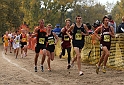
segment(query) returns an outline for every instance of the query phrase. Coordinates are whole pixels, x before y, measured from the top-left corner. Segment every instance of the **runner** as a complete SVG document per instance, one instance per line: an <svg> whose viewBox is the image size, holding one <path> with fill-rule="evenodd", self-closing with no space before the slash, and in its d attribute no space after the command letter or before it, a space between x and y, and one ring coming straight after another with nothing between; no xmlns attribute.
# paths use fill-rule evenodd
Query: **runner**
<svg viewBox="0 0 124 85"><path fill-rule="evenodd" d="M20 44L21 44L21 56L22 58L27 56L27 42L28 38L26 33L24 29L21 29Z"/></svg>
<svg viewBox="0 0 124 85"><path fill-rule="evenodd" d="M110 54L111 39L111 37L116 37L114 35L114 31L113 26L109 26L108 22L109 24L109 20L107 16L104 16L102 21L103 23L101 26L96 29L94 33L96 36L100 41L101 50L103 51L102 54L102 56L101 56L96 69L96 73L98 74L100 67L101 64L104 60L103 67L103 73L106 73L106 65L108 58ZM101 34L101 36L98 35L99 31Z"/></svg>
<svg viewBox="0 0 124 85"><path fill-rule="evenodd" d="M66 30L68 31L66 32L71 39L72 39L72 43L74 48L74 50L76 54L76 55L72 62L72 65L75 63L73 62L77 60L78 69L80 77L82 74L83 76L83 72L81 70L81 51L84 46L84 38L87 34L88 36L88 29L85 23L84 25L82 22L82 19L80 15L79 14L76 18L76 23L73 23L69 29L70 30ZM73 29L73 36L71 36L69 32L71 32Z"/></svg>
<svg viewBox="0 0 124 85"><path fill-rule="evenodd" d="M49 24L47 26L47 49L46 47L47 52L48 60L47 58L48 67L48 71L51 71L50 60L53 61L54 59L54 52L55 46L58 41L58 39L57 35L53 32L52 32L51 28L52 30L52 26L53 25Z"/></svg>
<svg viewBox="0 0 124 85"><path fill-rule="evenodd" d="M7 30L4 36L3 35L4 41L3 46L4 44L5 55L7 55L7 52L9 44L9 39L8 32Z"/></svg>
<svg viewBox="0 0 124 85"><path fill-rule="evenodd" d="M66 31L70 28L71 20L68 18L65 20L66 26L61 29L62 37L62 41L61 48L62 46L62 51L60 55L60 59L61 58L63 54L64 57L65 53L65 49L67 49L68 57L68 62L67 69L70 69L71 65L70 66L71 55L70 51L71 53L71 40L67 34L66 35ZM72 33L72 32L71 31L71 33Z"/></svg>
<svg viewBox="0 0 124 85"><path fill-rule="evenodd" d="M41 66L41 71L43 72L44 71L43 64L45 60L46 54L46 42L47 38L46 40L46 33L47 35L46 31L46 27L44 27L44 20L40 20L39 26L35 28L34 33L32 35L33 37L37 36L37 44L35 48L35 53L36 53L34 61L35 63L35 72L37 72L37 63L39 55L40 49L42 49L42 53L43 57L42 55Z"/></svg>
<svg viewBox="0 0 124 85"><path fill-rule="evenodd" d="M14 57L15 55L17 60L17 58L20 46L20 35L19 31L16 31L16 33L13 43L14 53Z"/></svg>

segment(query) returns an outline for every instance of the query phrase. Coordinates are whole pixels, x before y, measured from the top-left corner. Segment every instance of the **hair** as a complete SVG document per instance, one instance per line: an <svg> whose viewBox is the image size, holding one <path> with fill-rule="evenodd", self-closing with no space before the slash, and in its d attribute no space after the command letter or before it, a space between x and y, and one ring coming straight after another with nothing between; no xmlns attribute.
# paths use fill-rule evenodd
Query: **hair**
<svg viewBox="0 0 124 85"><path fill-rule="evenodd" d="M49 26L53 27L52 26L49 22L49 24L47 24L47 28Z"/></svg>
<svg viewBox="0 0 124 85"><path fill-rule="evenodd" d="M122 21L124 21L124 16L122 16Z"/></svg>
<svg viewBox="0 0 124 85"><path fill-rule="evenodd" d="M71 19L69 18L68 18L64 20L66 21L64 22L70 21L71 23Z"/></svg>
<svg viewBox="0 0 124 85"><path fill-rule="evenodd" d="M102 20L103 23L105 19L106 18L110 19L106 16L104 16Z"/></svg>
<svg viewBox="0 0 124 85"><path fill-rule="evenodd" d="M38 23L43 22L44 22L44 19L42 19L38 21L40 22Z"/></svg>
<svg viewBox="0 0 124 85"><path fill-rule="evenodd" d="M77 17L81 17L82 16L78 15L76 17L77 20Z"/></svg>

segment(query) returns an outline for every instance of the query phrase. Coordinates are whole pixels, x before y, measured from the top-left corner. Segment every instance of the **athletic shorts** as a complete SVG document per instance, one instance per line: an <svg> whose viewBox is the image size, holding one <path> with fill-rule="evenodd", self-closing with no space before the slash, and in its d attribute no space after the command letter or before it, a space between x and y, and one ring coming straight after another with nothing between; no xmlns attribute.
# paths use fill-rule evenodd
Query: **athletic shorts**
<svg viewBox="0 0 124 85"><path fill-rule="evenodd" d="M41 45L37 44L35 48L35 52L38 53L40 52L40 50L46 49L46 45Z"/></svg>
<svg viewBox="0 0 124 85"><path fill-rule="evenodd" d="M27 42L20 42L21 46L22 49L24 46L25 45L27 45Z"/></svg>
<svg viewBox="0 0 124 85"><path fill-rule="evenodd" d="M51 52L54 52L55 48L55 46L53 45L49 46L47 46L46 49L47 50Z"/></svg>
<svg viewBox="0 0 124 85"><path fill-rule="evenodd" d="M20 47L20 44L17 44L13 43L13 48L16 49Z"/></svg>
<svg viewBox="0 0 124 85"><path fill-rule="evenodd" d="M105 44L107 45L104 44L100 44L100 47L102 51L102 47L106 46L109 51L110 49L110 44Z"/></svg>
<svg viewBox="0 0 124 85"><path fill-rule="evenodd" d="M79 47L77 48L82 49L84 46L84 42L82 41L72 41L73 47Z"/></svg>

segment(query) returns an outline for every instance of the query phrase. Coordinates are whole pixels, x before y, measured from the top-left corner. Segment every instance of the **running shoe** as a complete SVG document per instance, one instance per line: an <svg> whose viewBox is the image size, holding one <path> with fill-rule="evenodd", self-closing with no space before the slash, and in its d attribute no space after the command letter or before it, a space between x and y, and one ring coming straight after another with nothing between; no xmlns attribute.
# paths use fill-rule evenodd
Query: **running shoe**
<svg viewBox="0 0 124 85"><path fill-rule="evenodd" d="M67 67L67 69L70 69L71 65L69 64Z"/></svg>
<svg viewBox="0 0 124 85"><path fill-rule="evenodd" d="M35 72L37 72L37 67L34 68Z"/></svg>
<svg viewBox="0 0 124 85"><path fill-rule="evenodd" d="M21 58L23 58L23 55L21 53Z"/></svg>
<svg viewBox="0 0 124 85"><path fill-rule="evenodd" d="M43 73L44 69L43 66L41 66L41 70Z"/></svg>
<svg viewBox="0 0 124 85"><path fill-rule="evenodd" d="M97 64L96 65L96 71L97 75L99 72L99 68Z"/></svg>
<svg viewBox="0 0 124 85"><path fill-rule="evenodd" d="M104 73L106 73L106 67L104 65L102 71Z"/></svg>
<svg viewBox="0 0 124 85"><path fill-rule="evenodd" d="M79 76L80 76L84 75L82 71L80 71Z"/></svg>
<svg viewBox="0 0 124 85"><path fill-rule="evenodd" d="M51 72L51 68L48 68L48 71Z"/></svg>

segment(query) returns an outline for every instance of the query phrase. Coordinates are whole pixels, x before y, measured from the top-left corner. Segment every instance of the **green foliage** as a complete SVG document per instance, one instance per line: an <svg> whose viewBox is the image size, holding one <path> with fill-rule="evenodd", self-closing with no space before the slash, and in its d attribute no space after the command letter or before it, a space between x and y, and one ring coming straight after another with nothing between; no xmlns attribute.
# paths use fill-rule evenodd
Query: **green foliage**
<svg viewBox="0 0 124 85"><path fill-rule="evenodd" d="M46 24L50 23L54 26L53 27L58 23L63 27L65 25L64 20L67 18L71 18L74 23L76 15L80 14L82 16L84 24L86 22L92 23L91 24L95 22L97 19L101 20L104 15L108 13L107 12L105 9L105 6L104 6L100 4L95 2L95 0L59 0L0 0L0 18L0 33L4 33L7 30L15 30L24 22L26 22L31 30L29 31L33 31L34 27L38 25L39 23L37 22L41 19L44 19ZM120 13L119 10L120 10L119 6L115 6L113 10L115 9L116 11L117 12L113 11L115 12L112 11L113 14L118 12L118 14L122 14L122 10ZM119 3L120 6L124 6L122 3ZM123 0L120 1L123 2Z"/></svg>

